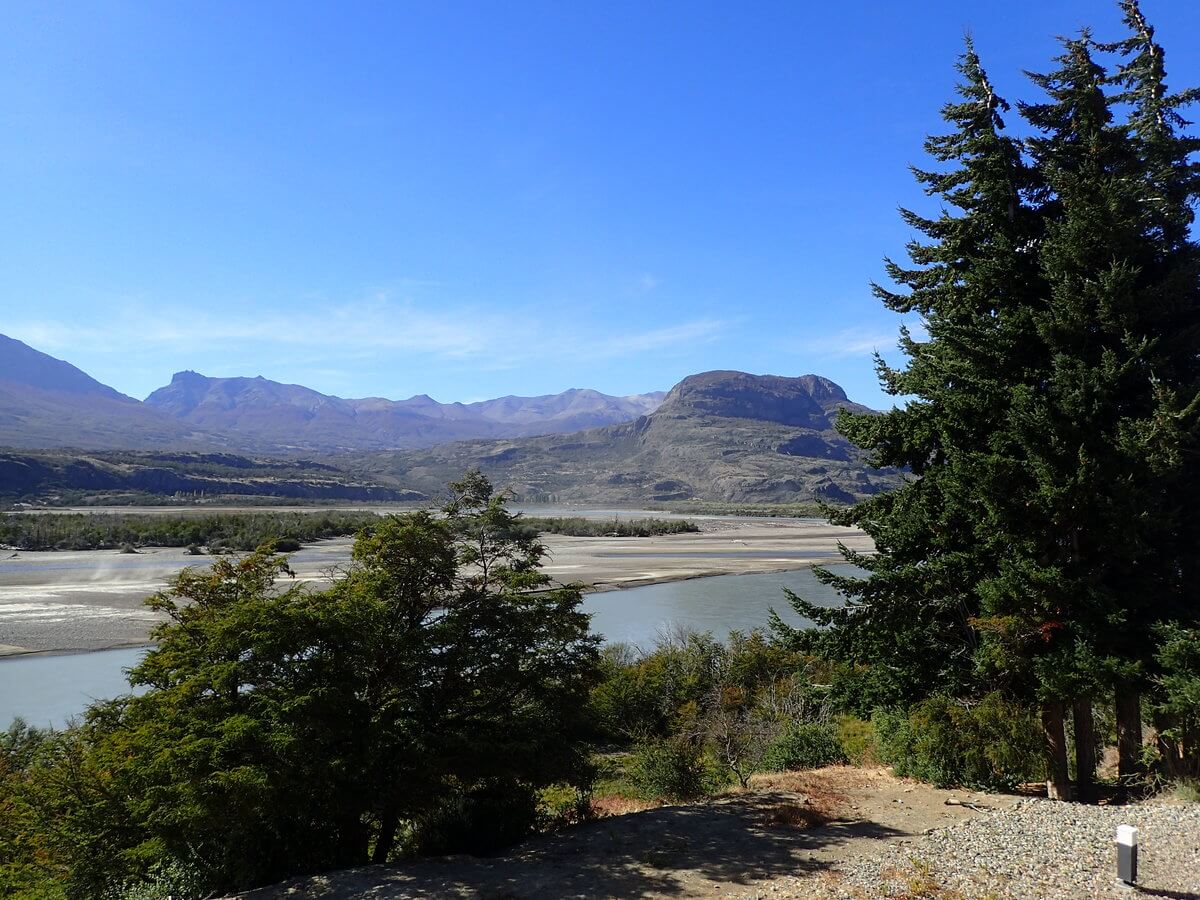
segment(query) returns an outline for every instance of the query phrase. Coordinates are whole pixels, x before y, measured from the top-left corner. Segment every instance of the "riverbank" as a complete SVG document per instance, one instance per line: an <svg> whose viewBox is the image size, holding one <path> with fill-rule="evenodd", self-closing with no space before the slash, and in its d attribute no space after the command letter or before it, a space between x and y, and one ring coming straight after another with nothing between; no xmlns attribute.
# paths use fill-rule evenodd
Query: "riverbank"
<svg viewBox="0 0 1200 900"><path fill-rule="evenodd" d="M0 570L0 655L91 650L145 645L150 628L161 618L142 603L184 567L209 564L211 557L190 555L185 548L151 548L132 555L113 551L29 551L5 554ZM580 582L593 593L723 575L778 573L841 560L837 550L839 541L855 549L870 550L870 540L859 531L810 521L721 518L698 519L701 532L636 538L543 536L549 555L544 571L560 583ZM319 586L350 561L351 538L318 541L289 556L297 581Z"/></svg>

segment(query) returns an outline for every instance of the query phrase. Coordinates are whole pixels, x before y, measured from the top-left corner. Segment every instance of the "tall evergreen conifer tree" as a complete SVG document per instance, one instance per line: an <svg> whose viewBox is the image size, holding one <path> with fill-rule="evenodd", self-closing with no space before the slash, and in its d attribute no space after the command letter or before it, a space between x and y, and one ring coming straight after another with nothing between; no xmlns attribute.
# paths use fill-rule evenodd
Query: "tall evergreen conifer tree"
<svg viewBox="0 0 1200 900"><path fill-rule="evenodd" d="M980 634L977 624L983 602L978 587L996 567L997 546L978 484L995 481L997 447L990 441L1005 418L1011 384L1022 375L1030 301L1042 290L1034 255L1027 252L1040 235L1040 220L1022 199L1032 182L1018 143L1004 134L1001 114L1009 107L995 92L969 40L957 67L962 76L960 100L942 109L954 131L926 140L926 150L947 172L912 170L928 194L940 199L944 211L933 219L902 209L903 219L928 239L909 243L910 268L887 260L887 273L903 290L897 293L875 285L875 294L893 311L920 314L929 336L921 341L904 329L900 344L911 361L905 370L892 369L877 357L880 378L889 394L915 396L906 406L880 415L842 413L838 427L857 445L870 450L872 465L905 467L914 475L902 488L833 514L834 522L862 527L875 541L877 555L846 553L847 560L868 571L866 578L840 577L827 570L816 569L817 576L851 600L846 609L821 609L793 596L792 603L805 616L831 628L788 637L865 671L861 705L909 703L935 692L963 693L973 684Z"/></svg>
<svg viewBox="0 0 1200 900"><path fill-rule="evenodd" d="M1183 133L1188 124L1179 111L1200 99L1200 88L1171 93L1166 84L1165 52L1135 0L1121 0L1128 37L1103 48L1125 57L1110 81L1119 88L1116 100L1129 105L1128 132L1143 169L1142 201L1147 215L1147 238L1155 246L1142 268L1143 289L1163 304L1165 327L1157 339L1155 374L1159 411L1152 424L1167 452L1156 454L1152 471L1167 514L1161 518L1160 557L1168 563L1153 586L1155 596L1145 598L1125 636L1125 653L1135 661L1117 681L1116 704L1120 774L1124 779L1136 775L1141 739L1141 694L1157 621L1195 621L1200 612L1197 596L1200 572L1200 525L1191 511L1196 510L1200 485L1191 474L1197 457L1196 434L1200 375L1196 348L1200 346L1200 246L1191 237L1195 203L1200 193L1200 165L1193 158L1200 149L1200 139Z"/></svg>
<svg viewBox="0 0 1200 900"><path fill-rule="evenodd" d="M1030 75L1047 99L1020 109L1037 134L1023 144L1003 135L997 99L970 44L960 61L962 101L943 110L956 132L926 141L927 152L952 168L944 174L916 171L919 181L951 211L931 219L904 210L904 219L929 240L909 244L912 269L888 262L888 274L904 291L874 290L891 310L922 315L929 337L919 341L901 330L908 367L897 371L876 360L883 384L892 394L913 397L904 407L876 416L843 414L838 427L879 465L906 467L913 476L902 488L833 514L834 522L862 527L876 542L877 555L845 553L867 576L844 578L819 569L818 576L848 598L846 607L826 611L793 597L795 608L827 629L788 636L803 646L868 673L856 687L858 704L908 703L939 691L964 697L998 689L1043 707L1051 796L1068 795L1064 710L1074 707L1079 794L1088 799L1094 766L1093 699L1115 686L1124 699L1125 769L1137 748L1137 694L1153 658L1155 624L1196 618L1197 528L1192 522L1200 375L1200 263L1189 231L1197 189L1196 142L1177 133L1184 123L1176 110L1194 95L1167 93L1162 53L1134 0L1124 0L1129 39L1103 48L1087 34L1065 41L1054 72ZM1128 61L1111 76L1093 56L1097 48L1123 53ZM1118 103L1132 110L1126 123L1113 116Z"/></svg>

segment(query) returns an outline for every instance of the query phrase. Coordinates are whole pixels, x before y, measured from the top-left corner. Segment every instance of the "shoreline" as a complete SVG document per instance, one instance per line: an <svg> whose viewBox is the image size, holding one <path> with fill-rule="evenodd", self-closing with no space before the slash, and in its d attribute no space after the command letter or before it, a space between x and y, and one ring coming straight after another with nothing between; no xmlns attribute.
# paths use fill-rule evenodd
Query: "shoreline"
<svg viewBox="0 0 1200 900"><path fill-rule="evenodd" d="M616 592L635 588L700 579L731 576L768 575L834 565L844 564L845 560L839 556L822 558L817 560L806 560L795 565L784 565L751 570L738 570L724 569L696 572L666 574L645 579L614 582L599 581L585 587L582 593L587 594Z"/></svg>
<svg viewBox="0 0 1200 900"><path fill-rule="evenodd" d="M810 569L815 566L834 565L844 562L840 557L831 557L796 565L779 566L753 571L731 571L727 569L710 570L690 573L674 573L657 576L645 580L618 582L599 582L585 586L582 594L586 595L624 592L633 589L671 583L675 583L728 576L767 575ZM11 645L0 645L0 664L7 660L42 657L75 655L154 647L153 643L142 638L116 642L99 647L63 647L43 649L30 649L15 647Z"/></svg>
<svg viewBox="0 0 1200 900"><path fill-rule="evenodd" d="M133 649L149 649L155 645L144 640L130 640L100 647L83 647L40 649L28 649L24 648L8 649L1 649L12 645L0 645L0 664L7 660L22 659L33 657L72 656L93 653L100 653Z"/></svg>

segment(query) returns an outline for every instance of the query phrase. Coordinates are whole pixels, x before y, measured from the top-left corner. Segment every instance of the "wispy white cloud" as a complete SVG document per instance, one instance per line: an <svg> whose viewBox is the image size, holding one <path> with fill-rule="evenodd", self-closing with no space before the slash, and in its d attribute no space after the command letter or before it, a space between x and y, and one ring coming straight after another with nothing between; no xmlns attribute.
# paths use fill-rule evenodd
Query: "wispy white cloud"
<svg viewBox="0 0 1200 900"><path fill-rule="evenodd" d="M596 331L564 317L556 320L528 311L497 312L478 307L438 308L408 300L394 300L384 292L357 301L289 311L248 309L230 312L130 303L105 311L104 318L68 322L33 319L5 323L5 332L40 349L67 355L84 347L102 347L114 354L158 353L171 356L179 366L198 365L196 358L219 350L224 357L241 356L259 361L303 351L313 362L334 368L349 360L367 360L397 353L443 361L459 361L487 369L502 369L549 358L607 359L716 341L728 323L711 319L699 319L631 332Z"/></svg>
<svg viewBox="0 0 1200 900"><path fill-rule="evenodd" d="M727 323L711 319L701 319L672 326L645 331L607 337L581 349L588 355L594 357L613 357L661 350L673 347L688 347L717 340L726 329Z"/></svg>
<svg viewBox="0 0 1200 900"><path fill-rule="evenodd" d="M798 347L801 351L819 358L831 359L873 355L877 351L887 353L897 348L899 337L899 328L886 332L880 329L873 329L855 326L824 335L807 337L798 342ZM925 333L923 324L918 321L906 323L915 339L921 340Z"/></svg>

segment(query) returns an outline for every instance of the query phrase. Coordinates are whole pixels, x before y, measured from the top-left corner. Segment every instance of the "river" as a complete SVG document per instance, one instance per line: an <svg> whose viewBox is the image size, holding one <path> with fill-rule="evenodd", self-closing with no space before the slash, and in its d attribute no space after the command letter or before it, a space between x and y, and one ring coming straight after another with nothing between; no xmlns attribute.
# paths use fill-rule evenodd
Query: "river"
<svg viewBox="0 0 1200 900"><path fill-rule="evenodd" d="M837 596L815 580L809 568L776 573L713 576L586 594L583 606L592 616L592 628L610 642L623 642L651 648L659 634L678 626L723 637L733 630L747 631L765 627L772 607L791 625L805 624L787 604L783 591L784 586L822 605L836 605ZM38 726L62 726L70 717L79 714L92 700L114 698L128 689L123 672L140 658L143 649L128 648L81 653L30 655L0 659L0 724L19 716Z"/></svg>

